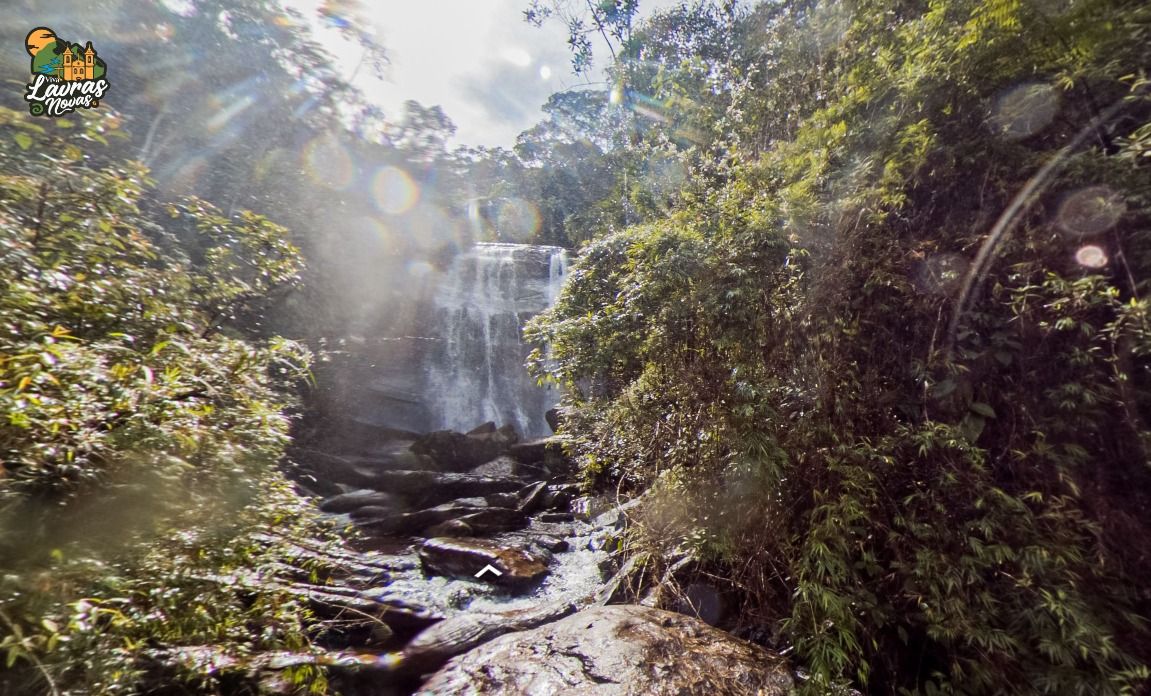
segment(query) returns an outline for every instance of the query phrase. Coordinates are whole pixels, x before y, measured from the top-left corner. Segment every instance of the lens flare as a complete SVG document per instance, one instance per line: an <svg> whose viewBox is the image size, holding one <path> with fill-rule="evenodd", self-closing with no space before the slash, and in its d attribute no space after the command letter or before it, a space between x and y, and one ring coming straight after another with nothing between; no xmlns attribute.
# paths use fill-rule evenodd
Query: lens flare
<svg viewBox="0 0 1151 696"><path fill-rule="evenodd" d="M969 264L966 259L957 254L933 254L919 264L914 277L914 283L920 291L929 294L949 295L958 290L968 269Z"/></svg>
<svg viewBox="0 0 1151 696"><path fill-rule="evenodd" d="M1050 85L1039 83L1027 83L1012 88L999 96L992 110L990 121L992 128L1003 137L1009 140L1021 139L1037 133L1051 123L1059 108L1059 98L1057 90Z"/></svg>
<svg viewBox="0 0 1151 696"><path fill-rule="evenodd" d="M423 261L411 261L406 266L407 274L414 279L420 279L426 277L435 269L430 263Z"/></svg>
<svg viewBox="0 0 1151 696"><path fill-rule="evenodd" d="M315 183L336 190L348 189L355 177L355 165L351 154L336 138L329 135L320 135L305 145L303 155L305 171Z"/></svg>
<svg viewBox="0 0 1151 696"><path fill-rule="evenodd" d="M438 247L460 243L460 231L458 221L449 216L437 207L428 205L420 205L413 209L408 215L403 218L404 224L402 231L407 240L417 247L425 249L434 249Z"/></svg>
<svg viewBox="0 0 1151 696"><path fill-rule="evenodd" d="M234 118L242 113L256 103L256 97L249 94L241 97L233 101L228 105L215 113L205 123L206 129L210 131L218 131Z"/></svg>
<svg viewBox="0 0 1151 696"><path fill-rule="evenodd" d="M161 189L169 193L186 193L196 189L201 179L207 171L208 165L207 158L201 155L191 155L178 160L158 171L156 177Z"/></svg>
<svg viewBox="0 0 1151 696"><path fill-rule="evenodd" d="M399 215L410 211L418 202L420 195L420 188L405 171L393 166L386 166L377 171L371 183L371 192L377 208L382 212L392 215Z"/></svg>
<svg viewBox="0 0 1151 696"><path fill-rule="evenodd" d="M1108 262L1108 258L1103 249L1095 245L1087 245L1076 251L1076 259L1078 263L1085 267L1095 269L1104 267Z"/></svg>
<svg viewBox="0 0 1151 696"><path fill-rule="evenodd" d="M358 216L350 220L347 224L347 230L357 242L356 254L374 254L381 251L393 251L396 241L392 232L381 220L368 216Z"/></svg>
<svg viewBox="0 0 1151 696"><path fill-rule="evenodd" d="M1102 233L1112 228L1126 211L1126 204L1123 198L1108 187L1099 185L1090 187L1073 192L1065 198L1058 209L1056 221L1062 231L1071 237L1082 237Z"/></svg>
<svg viewBox="0 0 1151 696"><path fill-rule="evenodd" d="M550 79L552 75L552 69L548 66L545 65L540 67L539 72L541 79L546 80Z"/></svg>
<svg viewBox="0 0 1151 696"><path fill-rule="evenodd" d="M526 242L531 240L540 229L541 219L539 212L533 204L525 200L517 198L510 198L500 201L496 215L496 224L499 237L504 240L519 242Z"/></svg>
<svg viewBox="0 0 1151 696"><path fill-rule="evenodd" d="M653 158L648 164L647 172L642 180L642 185L647 191L656 196L663 197L674 196L682 189L687 179L687 170L683 163L672 156Z"/></svg>

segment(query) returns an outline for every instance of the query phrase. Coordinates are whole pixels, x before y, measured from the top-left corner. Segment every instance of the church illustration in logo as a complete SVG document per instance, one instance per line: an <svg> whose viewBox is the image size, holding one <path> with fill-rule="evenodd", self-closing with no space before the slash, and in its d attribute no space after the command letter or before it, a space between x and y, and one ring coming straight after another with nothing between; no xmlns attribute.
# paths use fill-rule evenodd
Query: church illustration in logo
<svg viewBox="0 0 1151 696"><path fill-rule="evenodd" d="M109 88L106 64L98 55L90 40L85 46L59 39L54 31L47 27L37 27L27 34L24 46L31 57L30 69L34 81L28 85L25 96L31 114L57 116L69 113L78 108L94 108L99 106L99 100Z"/></svg>

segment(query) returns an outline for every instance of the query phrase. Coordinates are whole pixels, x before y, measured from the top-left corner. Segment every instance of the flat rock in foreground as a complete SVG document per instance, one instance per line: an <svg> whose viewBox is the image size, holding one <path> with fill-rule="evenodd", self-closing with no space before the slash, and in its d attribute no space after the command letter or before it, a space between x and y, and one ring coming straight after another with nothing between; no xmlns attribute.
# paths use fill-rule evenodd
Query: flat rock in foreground
<svg viewBox="0 0 1151 696"><path fill-rule="evenodd" d="M784 659L690 617L634 605L593 607L537 629L504 635L450 661L421 687L420 695L459 696L483 693L518 694L590 694L598 696L657 696L661 695L738 696L782 696L791 690L794 681Z"/></svg>

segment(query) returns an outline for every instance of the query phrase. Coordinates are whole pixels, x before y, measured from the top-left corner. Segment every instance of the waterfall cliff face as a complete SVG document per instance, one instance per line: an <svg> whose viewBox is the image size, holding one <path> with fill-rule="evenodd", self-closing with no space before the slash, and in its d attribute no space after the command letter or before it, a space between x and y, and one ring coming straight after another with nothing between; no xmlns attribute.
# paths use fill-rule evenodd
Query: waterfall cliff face
<svg viewBox="0 0 1151 696"><path fill-rule="evenodd" d="M563 248L501 243L479 243L456 258L434 298L434 341L430 343L426 366L426 396L437 428L465 431L486 421L512 425L527 437L551 433L543 414L559 400L557 389L538 387L523 367L529 348L521 340L521 330L527 320L553 303L567 273L567 256Z"/></svg>

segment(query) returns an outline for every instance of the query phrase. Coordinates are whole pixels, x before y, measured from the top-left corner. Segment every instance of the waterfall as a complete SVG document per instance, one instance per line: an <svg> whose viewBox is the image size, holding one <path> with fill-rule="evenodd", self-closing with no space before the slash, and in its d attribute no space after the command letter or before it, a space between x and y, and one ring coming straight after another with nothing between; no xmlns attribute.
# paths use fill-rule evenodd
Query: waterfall
<svg viewBox="0 0 1151 696"><path fill-rule="evenodd" d="M434 299L436 347L430 351L426 370L427 400L436 416L438 428L465 431L486 421L512 425L524 436L539 436L551 433L543 414L559 400L556 388L539 388L523 366L529 350L520 339L524 322L553 303L567 272L567 257L564 248L502 243L479 243L456 258Z"/></svg>

